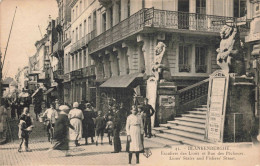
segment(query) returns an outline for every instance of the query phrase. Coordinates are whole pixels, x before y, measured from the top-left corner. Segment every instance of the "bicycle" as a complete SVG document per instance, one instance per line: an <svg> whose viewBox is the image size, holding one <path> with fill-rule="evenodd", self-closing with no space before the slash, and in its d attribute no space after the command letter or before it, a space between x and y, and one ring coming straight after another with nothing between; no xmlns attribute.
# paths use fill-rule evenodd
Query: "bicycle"
<svg viewBox="0 0 260 166"><path fill-rule="evenodd" d="M51 144L53 143L54 139L54 124L50 122L52 121L50 120L46 120L47 124L47 129L48 141L52 143Z"/></svg>

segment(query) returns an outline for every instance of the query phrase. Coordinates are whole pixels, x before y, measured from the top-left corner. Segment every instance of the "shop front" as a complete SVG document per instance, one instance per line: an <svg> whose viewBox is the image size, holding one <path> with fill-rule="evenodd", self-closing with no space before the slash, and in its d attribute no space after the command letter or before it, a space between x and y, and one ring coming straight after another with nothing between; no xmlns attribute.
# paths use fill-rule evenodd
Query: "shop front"
<svg viewBox="0 0 260 166"><path fill-rule="evenodd" d="M139 87L143 87L143 74L141 73L134 73L132 74L120 76L115 76L110 78L103 83L98 87L98 91L97 95L100 99L99 105L99 109L104 113L102 114L106 114L111 107L111 106L115 105L119 107L120 109L125 110L123 114L128 115L129 115L131 108L132 104L138 104L138 102L133 102L137 100L133 100L135 99L139 99L145 97L145 90L141 90L146 88L141 88Z"/></svg>

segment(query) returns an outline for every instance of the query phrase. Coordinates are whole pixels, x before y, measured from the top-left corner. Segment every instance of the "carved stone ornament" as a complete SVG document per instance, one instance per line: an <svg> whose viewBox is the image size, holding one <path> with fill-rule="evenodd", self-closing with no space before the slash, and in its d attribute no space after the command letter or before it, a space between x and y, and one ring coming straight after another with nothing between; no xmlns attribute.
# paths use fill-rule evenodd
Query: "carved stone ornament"
<svg viewBox="0 0 260 166"><path fill-rule="evenodd" d="M244 75L245 73L244 55L243 54L241 45L240 41L239 32L236 26L234 26L224 25L220 32L221 39L220 46L216 51L218 52L217 59L217 63L225 73L235 73L238 75Z"/></svg>
<svg viewBox="0 0 260 166"><path fill-rule="evenodd" d="M166 46L163 42L159 42L155 48L155 55L153 64L152 69L153 74L154 74L156 79L159 80L159 74L161 73L164 66L164 64L162 64L162 60L165 53L166 47Z"/></svg>

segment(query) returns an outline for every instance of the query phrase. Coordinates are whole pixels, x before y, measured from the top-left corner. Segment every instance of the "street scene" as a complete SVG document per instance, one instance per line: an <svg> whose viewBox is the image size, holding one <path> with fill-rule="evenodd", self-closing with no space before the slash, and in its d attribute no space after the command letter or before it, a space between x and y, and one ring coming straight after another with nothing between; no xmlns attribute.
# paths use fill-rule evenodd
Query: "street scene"
<svg viewBox="0 0 260 166"><path fill-rule="evenodd" d="M0 92L1 96L0 111L0 165L169 165L242 165L255 166L260 165L260 83L260 0L43 0L0 0Z"/></svg>

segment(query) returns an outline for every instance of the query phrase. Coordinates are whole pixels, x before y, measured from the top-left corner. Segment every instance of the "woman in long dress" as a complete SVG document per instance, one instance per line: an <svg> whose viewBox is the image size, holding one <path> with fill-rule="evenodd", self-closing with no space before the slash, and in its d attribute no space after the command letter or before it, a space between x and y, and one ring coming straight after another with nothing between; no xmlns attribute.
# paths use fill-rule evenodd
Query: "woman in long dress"
<svg viewBox="0 0 260 166"><path fill-rule="evenodd" d="M83 133L82 137L85 138L85 145L89 144L88 143L88 138L91 137L91 142L94 143L94 139L93 139L95 135L95 130L94 128L95 126L93 118L95 118L94 112L91 108L91 104L90 103L86 103L86 108L83 112L84 118L82 121L83 129Z"/></svg>
<svg viewBox="0 0 260 166"><path fill-rule="evenodd" d="M142 150L143 152L143 147L142 136L144 132L142 120L138 114L137 116L137 111L136 107L133 107L131 111L133 113L127 117L126 128L127 136L127 140L129 143L129 164L131 164L132 156L133 153L137 154L136 155L136 162L138 165L139 161L139 154Z"/></svg>
<svg viewBox="0 0 260 166"><path fill-rule="evenodd" d="M74 102L73 105L73 109L69 111L68 117L70 120L71 125L74 127L74 130L70 129L69 132L70 136L70 140L74 140L75 141L75 145L77 146L81 145L77 142L82 138L82 130L83 132L82 125L82 121L84 118L83 112L79 109L78 108L79 105L78 102Z"/></svg>
<svg viewBox="0 0 260 166"><path fill-rule="evenodd" d="M65 105L63 105L59 107L60 112L58 118L55 123L54 130L54 139L55 141L54 146L48 151L54 150L58 150L65 151L65 155L68 156L69 144L68 134L69 132L69 128L73 129L75 128L71 125L67 115L69 111L69 107Z"/></svg>

